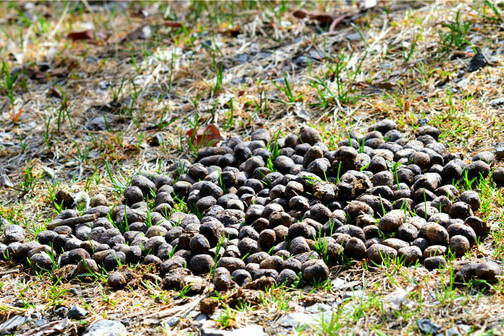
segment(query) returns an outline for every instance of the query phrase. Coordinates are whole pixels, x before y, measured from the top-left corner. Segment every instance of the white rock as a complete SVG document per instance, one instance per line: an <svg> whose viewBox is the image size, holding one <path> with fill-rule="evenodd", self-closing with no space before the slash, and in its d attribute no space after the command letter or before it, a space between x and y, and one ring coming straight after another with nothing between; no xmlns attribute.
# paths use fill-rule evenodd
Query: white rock
<svg viewBox="0 0 504 336"><path fill-rule="evenodd" d="M83 336L126 336L131 334L127 330L123 324L117 321L109 320L101 320L94 323L85 330Z"/></svg>

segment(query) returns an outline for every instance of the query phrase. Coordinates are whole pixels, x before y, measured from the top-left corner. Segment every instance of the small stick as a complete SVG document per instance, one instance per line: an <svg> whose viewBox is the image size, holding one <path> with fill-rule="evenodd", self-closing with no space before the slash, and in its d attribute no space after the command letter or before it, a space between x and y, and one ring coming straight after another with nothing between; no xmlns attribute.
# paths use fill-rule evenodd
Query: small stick
<svg viewBox="0 0 504 336"><path fill-rule="evenodd" d="M15 270L3 271L5 272L0 272L0 277L3 276L12 274L16 273L21 272L21 269L13 269Z"/></svg>
<svg viewBox="0 0 504 336"><path fill-rule="evenodd" d="M72 225L90 222L93 221L99 217L99 213L94 213L96 214L92 214L84 215L79 217L75 217L61 220L56 220L46 225L46 228L50 230L63 225Z"/></svg>

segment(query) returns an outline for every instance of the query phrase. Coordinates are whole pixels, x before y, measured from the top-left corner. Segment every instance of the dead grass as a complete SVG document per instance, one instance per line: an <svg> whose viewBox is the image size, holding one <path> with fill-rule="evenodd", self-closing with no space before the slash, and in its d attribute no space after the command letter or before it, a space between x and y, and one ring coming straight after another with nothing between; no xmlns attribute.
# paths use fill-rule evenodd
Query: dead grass
<svg viewBox="0 0 504 336"><path fill-rule="evenodd" d="M0 215L35 232L56 215L50 203L55 192L63 187L74 191L105 192L112 202L118 200L104 165L107 161L114 175L126 178L138 170L165 172L177 159L191 156L185 133L194 123L218 125L224 135L247 135L258 126L286 134L308 124L321 130L329 144L345 137L349 129L365 130L373 121L385 117L397 120L402 130L413 131L421 118L442 129L441 139L452 151L467 154L491 149L504 139L504 114L489 102L503 96L502 40L501 19L485 1L385 2L367 12L336 2L306 4L303 9L349 15L331 34L315 22L295 18L291 13L298 8L295 2L197 2L129 3L124 8L118 3L95 4L91 2L29 4L8 2L0 3L0 59L5 60L0 97L0 168L16 185L0 193ZM356 334L365 329L376 335L419 334L416 319L429 317L445 331L456 323L468 324L478 336L502 333L503 281L492 287L445 287L449 277L405 267L366 271L359 265L335 271L337 276L355 282L374 293L372 302L342 301L342 292L328 294L326 290L283 291L292 312L307 302L341 301L341 332ZM2 273L0 311L3 317L41 312L52 314L58 305L83 304L93 315L87 322L104 317L125 316L131 329L144 334L191 332L190 320L184 316L174 332L140 323L148 314L173 309L171 315L181 311L195 299L175 298L175 293L163 293L143 286L130 290L111 292L99 282L74 281L56 286L59 290L75 287L84 293L78 298L66 292L57 301L50 297L55 284L48 274L38 276L28 269L12 274ZM471 257L502 259L499 247L504 241L501 190L491 189L489 210L484 214L494 227L494 233L474 250ZM276 295L265 299L242 312L234 311L237 324L262 323L272 335L279 331L267 328L284 313L278 310ZM488 49L495 63L472 73L465 70L475 51L470 46ZM399 288L410 291L407 297L412 307L388 308L385 298ZM461 46L450 45L449 32L459 10L461 24L469 23L467 34L452 32ZM67 34L92 28L94 40L71 41ZM107 120L104 129L92 129L88 121L105 114ZM158 147L148 145L157 134L163 140ZM73 321L68 335L85 327ZM446 301L432 295L441 289ZM6 74L17 76L10 86ZM2 272L12 270L14 265L4 265Z"/></svg>

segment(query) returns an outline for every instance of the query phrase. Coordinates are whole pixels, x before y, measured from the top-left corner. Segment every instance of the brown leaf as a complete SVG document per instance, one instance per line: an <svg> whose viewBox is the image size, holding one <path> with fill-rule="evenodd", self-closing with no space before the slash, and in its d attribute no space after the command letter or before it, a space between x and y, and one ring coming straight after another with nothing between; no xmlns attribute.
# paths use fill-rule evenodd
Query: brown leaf
<svg viewBox="0 0 504 336"><path fill-rule="evenodd" d="M218 128L218 127L210 123L204 130L194 128L188 131L186 134L189 139L193 141L194 145L198 147L204 146L216 146L219 140L222 140L222 137Z"/></svg>
<svg viewBox="0 0 504 336"><path fill-rule="evenodd" d="M0 176L0 187L7 188L12 188L14 185L11 181L9 177L4 173L1 173Z"/></svg>
<svg viewBox="0 0 504 336"><path fill-rule="evenodd" d="M60 91L55 87L53 86L49 89L48 94L49 96L54 97L60 99L62 99L63 98Z"/></svg>
<svg viewBox="0 0 504 336"><path fill-rule="evenodd" d="M241 31L241 27L238 23L237 25L226 27L219 28L217 31L217 33L225 35L228 35L232 37L235 37L239 35Z"/></svg>
<svg viewBox="0 0 504 336"><path fill-rule="evenodd" d="M22 114L22 110L20 107L19 110L17 112L13 109L15 108L11 108L8 112L10 118L13 123L15 123L19 122L20 119Z"/></svg>
<svg viewBox="0 0 504 336"><path fill-rule="evenodd" d="M397 85L393 82L389 81L385 80L386 81L377 81L372 83L372 87L373 86L380 89L385 89L389 90L394 88Z"/></svg>
<svg viewBox="0 0 504 336"><path fill-rule="evenodd" d="M341 15L337 17L336 16L332 22L329 28L329 32L333 32L335 31L337 26L345 19L347 18L347 15Z"/></svg>
<svg viewBox="0 0 504 336"><path fill-rule="evenodd" d="M69 33L66 37L75 41L78 40L93 40L94 38L94 30L90 29L87 30L74 32Z"/></svg>
<svg viewBox="0 0 504 336"><path fill-rule="evenodd" d="M329 24L333 22L336 17L336 16L330 14L324 13L312 13L309 15L310 19L315 20L321 23L322 24Z"/></svg>
<svg viewBox="0 0 504 336"><path fill-rule="evenodd" d="M58 77L62 77L67 75L70 69L67 67L62 67L54 69L53 69L49 71L48 72L50 76Z"/></svg>
<svg viewBox="0 0 504 336"><path fill-rule="evenodd" d="M304 10L297 10L292 13L294 17L302 19L307 17L311 20L317 21L321 24L326 25L330 25L329 32L334 32L337 25L338 25L349 16L346 14L338 15L326 13L316 12L312 12Z"/></svg>
<svg viewBox="0 0 504 336"><path fill-rule="evenodd" d="M184 25L178 21L165 21L165 27L178 28L180 28Z"/></svg>
<svg viewBox="0 0 504 336"><path fill-rule="evenodd" d="M307 17L308 16L308 12L304 10L297 10L293 12L293 16L297 18L301 18L302 19Z"/></svg>

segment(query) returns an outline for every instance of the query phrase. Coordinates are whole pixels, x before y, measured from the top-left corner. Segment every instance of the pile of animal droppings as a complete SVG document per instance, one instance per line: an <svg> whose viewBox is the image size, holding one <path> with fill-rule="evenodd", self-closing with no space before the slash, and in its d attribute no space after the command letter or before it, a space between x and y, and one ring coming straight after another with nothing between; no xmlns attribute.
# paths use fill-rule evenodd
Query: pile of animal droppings
<svg viewBox="0 0 504 336"><path fill-rule="evenodd" d="M0 254L19 262L28 262L39 269L52 269L57 259L57 267L65 267L73 276L99 272L101 267L110 272L123 264L154 264L165 289L181 289L188 285L194 293L203 291L210 280L216 290L226 290L236 285L251 288L264 288L273 284L302 285L325 281L329 276L329 266L364 259L375 265L397 257L407 265L422 263L429 271L443 266L449 253L462 257L480 238L489 234L489 225L473 214L481 204L478 192L471 190L461 192L455 185L475 179L486 178L497 163L492 152L480 152L466 162L459 154L450 153L438 140L439 130L431 126L418 127L414 136L401 133L392 120L383 120L370 127L365 135L349 131L348 138L339 142L335 150L329 150L316 129L305 127L298 134L274 139L265 128L254 131L249 142L236 136L223 141L219 146L200 149L194 163L180 160L168 175L136 175L125 190L122 204L111 206L103 195L95 195L91 200L91 206L81 215L74 209L63 210L46 231L39 232L34 241L25 242L25 231L19 226L6 226ZM465 265L458 274L465 279L475 277L491 281L501 274L501 267L496 263L489 261ZM126 286L132 277L127 266L109 274L108 284L113 287ZM502 168L494 171L494 182L502 183Z"/></svg>

